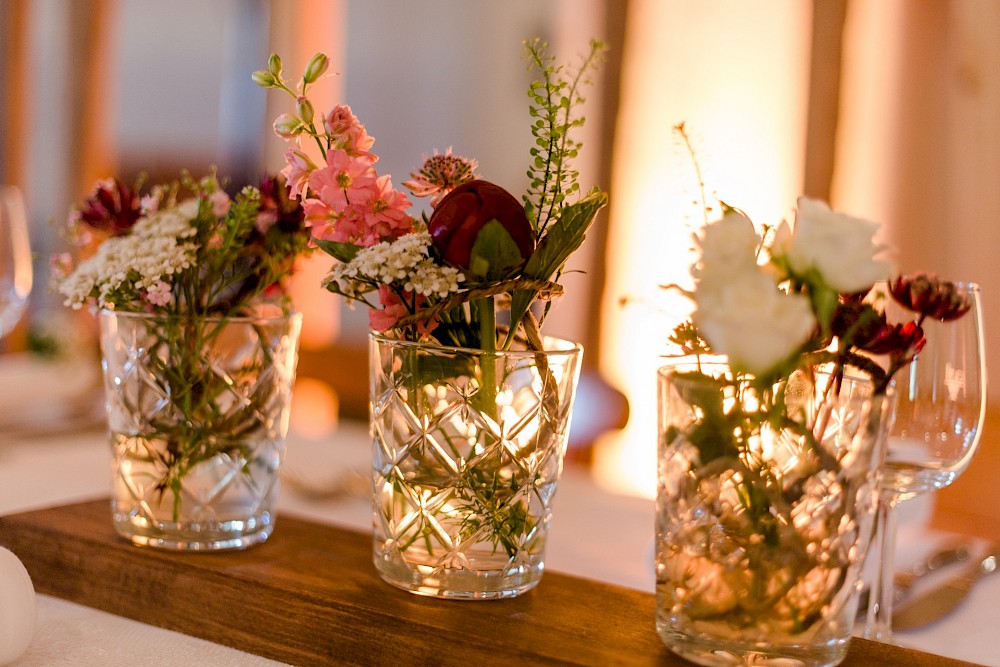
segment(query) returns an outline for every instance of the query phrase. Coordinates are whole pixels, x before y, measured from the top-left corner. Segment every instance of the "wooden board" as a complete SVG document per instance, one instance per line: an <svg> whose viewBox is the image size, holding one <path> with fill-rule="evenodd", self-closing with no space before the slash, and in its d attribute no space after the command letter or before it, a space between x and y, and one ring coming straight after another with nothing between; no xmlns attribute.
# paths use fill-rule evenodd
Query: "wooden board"
<svg viewBox="0 0 1000 667"><path fill-rule="evenodd" d="M134 547L118 538L111 526L109 501L104 500L0 517L0 541L22 559L34 582L36 591L273 659L299 665L367 665L380 664L480 666L494 664L559 665L688 665L665 649L654 629L654 595L550 572L535 589L513 600L472 602L436 600L401 591L381 581L371 563L371 536L282 516L270 541L245 551L213 554L179 554ZM855 639L846 664L960 665L964 663L891 646Z"/></svg>

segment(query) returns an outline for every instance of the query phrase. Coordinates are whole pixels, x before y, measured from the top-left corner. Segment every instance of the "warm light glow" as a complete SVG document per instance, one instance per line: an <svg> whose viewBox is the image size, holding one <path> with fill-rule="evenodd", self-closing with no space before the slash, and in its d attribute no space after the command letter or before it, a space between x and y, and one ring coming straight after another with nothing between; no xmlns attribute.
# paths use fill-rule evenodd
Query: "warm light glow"
<svg viewBox="0 0 1000 667"><path fill-rule="evenodd" d="M319 287L332 266L333 259L321 251L316 251L311 257L299 262L288 286L289 292L296 309L303 313L303 322L300 343L303 348L313 350L325 348L335 342L340 332L340 298Z"/></svg>
<svg viewBox="0 0 1000 667"><path fill-rule="evenodd" d="M672 328L691 312L687 300L656 285L675 283L689 287L688 270L693 259L691 236L704 222L699 185L690 157L672 126L684 121L696 152L708 197L716 196L746 211L757 222L775 224L788 215L802 187L811 5L797 0L784 0L763 4L734 0L706 3L699 0L636 0L629 5L629 21L616 140L607 287L601 316L602 371L629 396L630 417L627 429L600 442L595 453L595 475L604 487L651 497L655 494L656 404L655 372ZM625 308L618 302L624 297L631 301Z"/></svg>
<svg viewBox="0 0 1000 667"><path fill-rule="evenodd" d="M337 427L339 407L337 394L330 385L318 379L301 377L296 380L294 387L289 429L297 436L309 440L321 440L329 437Z"/></svg>

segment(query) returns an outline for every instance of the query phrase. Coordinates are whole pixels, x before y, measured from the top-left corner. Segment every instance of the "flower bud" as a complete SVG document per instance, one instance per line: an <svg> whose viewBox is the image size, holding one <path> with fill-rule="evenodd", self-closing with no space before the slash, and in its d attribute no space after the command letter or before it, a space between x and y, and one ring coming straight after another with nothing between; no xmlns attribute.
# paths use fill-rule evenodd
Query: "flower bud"
<svg viewBox="0 0 1000 667"><path fill-rule="evenodd" d="M329 59L324 53L318 53L312 57L307 65L303 77L304 83L312 83L325 73L329 65Z"/></svg>
<svg viewBox="0 0 1000 667"><path fill-rule="evenodd" d="M305 125L312 122L314 117L314 108L310 101L305 97L300 96L297 100L297 105L296 110L299 117Z"/></svg>
<svg viewBox="0 0 1000 667"><path fill-rule="evenodd" d="M268 70L276 79L280 77L282 70L282 62L280 58L276 53L272 53L269 58L268 65Z"/></svg>
<svg viewBox="0 0 1000 667"><path fill-rule="evenodd" d="M264 87L273 87L277 85L277 79L272 73L266 70L258 70L252 73L252 80L258 85Z"/></svg>
<svg viewBox="0 0 1000 667"><path fill-rule="evenodd" d="M535 243L534 233L522 204L511 194L497 185L481 180L474 180L458 186L439 202L428 222L428 230L435 248L448 263L463 270L474 279L501 279L507 277L521 267L534 251Z"/></svg>
<svg viewBox="0 0 1000 667"><path fill-rule="evenodd" d="M286 139L293 137L300 133L302 129L302 123L299 118L291 114L286 113L278 116L274 123L273 128L276 134Z"/></svg>

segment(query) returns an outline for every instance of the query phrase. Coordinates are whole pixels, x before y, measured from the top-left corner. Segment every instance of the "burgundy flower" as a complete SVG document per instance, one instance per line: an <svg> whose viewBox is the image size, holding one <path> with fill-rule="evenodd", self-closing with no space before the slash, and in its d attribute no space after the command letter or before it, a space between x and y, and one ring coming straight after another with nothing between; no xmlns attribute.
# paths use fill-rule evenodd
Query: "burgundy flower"
<svg viewBox="0 0 1000 667"><path fill-rule="evenodd" d="M274 175L265 175L261 181L259 188L261 197L257 221L257 230L264 235L272 226L276 226L279 231L286 233L305 232L304 211L299 201L290 198L289 191L285 181Z"/></svg>
<svg viewBox="0 0 1000 667"><path fill-rule="evenodd" d="M895 358L908 359L922 350L926 342L922 328L914 322L904 322L906 323L887 324L871 339L861 348L875 354L890 354Z"/></svg>
<svg viewBox="0 0 1000 667"><path fill-rule="evenodd" d="M129 232L141 215L139 189L128 188L117 179L107 179L99 182L94 192L85 199L75 214L75 219L95 230L114 236L124 235Z"/></svg>
<svg viewBox="0 0 1000 667"><path fill-rule="evenodd" d="M918 273L910 276L901 276L889 281L889 290L895 300L903 306L926 317L930 317L942 321L948 321L956 319L968 312L972 304L971 299L966 295L961 293L954 283L942 280L932 274Z"/></svg>
<svg viewBox="0 0 1000 667"><path fill-rule="evenodd" d="M861 301L865 294L858 295L842 295L834 313L831 324L831 332L840 339L861 349L868 350L868 345L881 339L888 325L885 314L879 311L870 304Z"/></svg>
<svg viewBox="0 0 1000 667"><path fill-rule="evenodd" d="M534 251L535 243L534 233L523 206L515 197L501 187L483 180L474 180L458 186L439 202L428 223L428 229L435 247L443 258L452 265L469 272L472 276L496 278L503 277L522 265ZM513 243L506 243L504 238L492 237L497 242L477 249L477 256L473 258L473 250L481 232L495 219Z"/></svg>

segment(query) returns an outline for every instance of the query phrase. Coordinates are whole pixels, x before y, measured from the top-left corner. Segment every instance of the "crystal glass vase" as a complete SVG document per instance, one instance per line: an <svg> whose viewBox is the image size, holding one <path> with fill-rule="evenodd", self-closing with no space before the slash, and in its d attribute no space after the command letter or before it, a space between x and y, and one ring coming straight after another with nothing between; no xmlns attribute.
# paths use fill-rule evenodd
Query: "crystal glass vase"
<svg viewBox="0 0 1000 667"><path fill-rule="evenodd" d="M658 488L656 504L656 627L665 644L676 654L702 665L760 664L835 665L844 659L856 616L862 569L877 506L880 464L883 459L892 401L885 395L872 395L872 384L863 380L804 373L792 375L785 386L765 390L735 379L724 364L703 363L698 368L686 360L665 366L658 373L659 403ZM777 403L783 418L761 418L761 407Z"/></svg>
<svg viewBox="0 0 1000 667"><path fill-rule="evenodd" d="M542 575L552 499L562 470L572 406L582 355L582 347L565 341L546 339L544 352L516 351L487 352L400 341L372 334L370 341L370 420L373 445L374 564L387 582L415 593L446 598L475 599L514 597L535 586Z"/></svg>
<svg viewBox="0 0 1000 667"><path fill-rule="evenodd" d="M280 465L283 459L301 323L300 314L259 317L220 318L168 317L103 310L99 315L108 423L113 453L112 512L116 532L136 544L178 550L242 549L267 539L273 529Z"/></svg>

